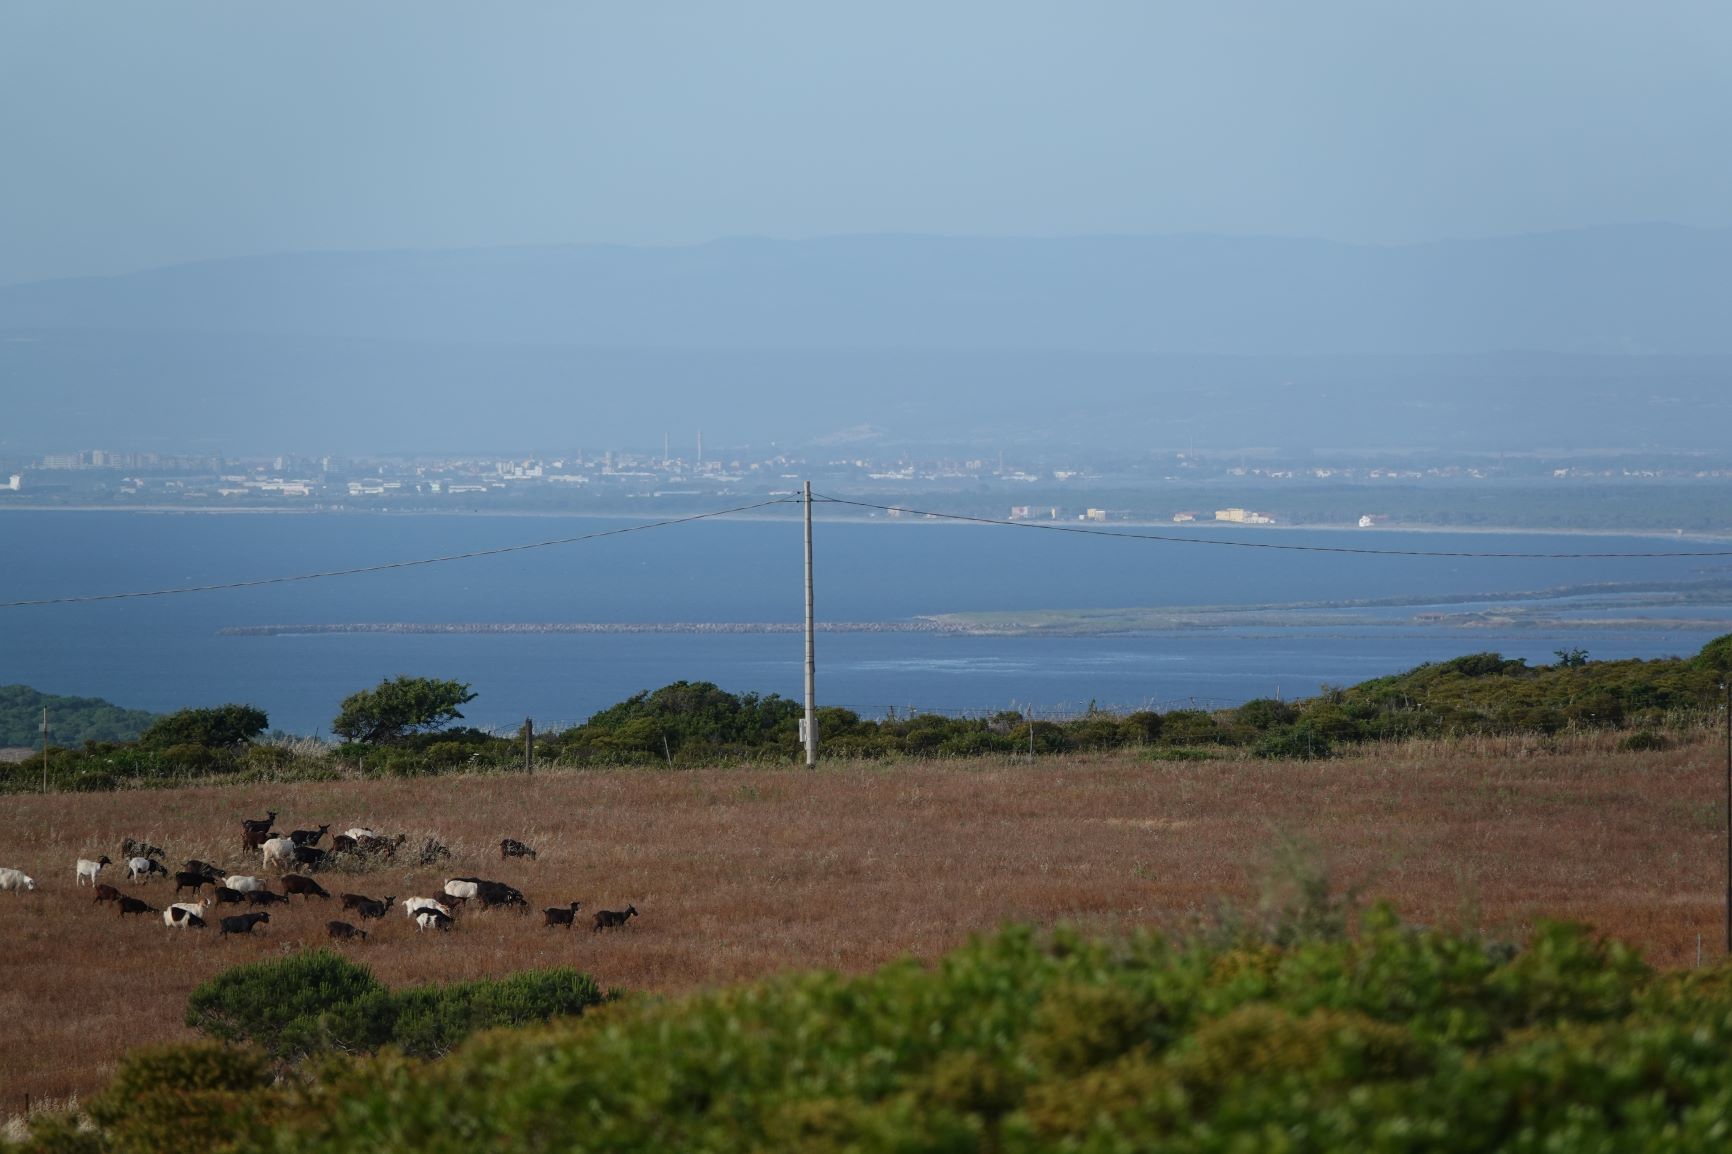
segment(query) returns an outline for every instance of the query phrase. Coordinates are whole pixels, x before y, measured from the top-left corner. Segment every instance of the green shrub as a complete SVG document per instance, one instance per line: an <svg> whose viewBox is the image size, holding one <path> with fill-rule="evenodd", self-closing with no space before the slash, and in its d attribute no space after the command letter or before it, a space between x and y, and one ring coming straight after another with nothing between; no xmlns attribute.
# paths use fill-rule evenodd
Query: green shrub
<svg viewBox="0 0 1732 1154"><path fill-rule="evenodd" d="M1639 752L1663 750L1669 748L1669 743L1665 737L1650 730L1643 729L1630 734L1620 740L1618 748L1623 751L1634 751Z"/></svg>
<svg viewBox="0 0 1732 1154"><path fill-rule="evenodd" d="M129 1154L190 1154L231 1150L240 1142L266 1134L281 1097L271 1089L273 1078L269 1058L256 1050L209 1041L134 1051L123 1060L113 1082L89 1104L89 1117L101 1132L109 1148Z"/></svg>
<svg viewBox="0 0 1732 1154"><path fill-rule="evenodd" d="M189 1000L186 1023L221 1040L250 1042L275 1059L294 1061L320 1051L369 1052L391 1044L414 1056L439 1056L473 1032L498 1026L520 1025L574 1015L610 999L588 976L566 967L518 973L506 978L390 991L367 968L325 949L236 967L197 987Z"/></svg>

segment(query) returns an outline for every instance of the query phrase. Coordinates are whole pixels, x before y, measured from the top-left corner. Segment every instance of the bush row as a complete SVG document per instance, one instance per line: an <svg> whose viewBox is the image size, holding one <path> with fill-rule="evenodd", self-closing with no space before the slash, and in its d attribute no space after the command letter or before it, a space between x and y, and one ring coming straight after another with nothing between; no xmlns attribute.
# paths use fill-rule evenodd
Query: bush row
<svg viewBox="0 0 1732 1154"><path fill-rule="evenodd" d="M1176 943L1145 933L1110 942L1012 928L926 965L906 961L861 978L812 973L670 1002L625 1002L593 1020L477 1036L440 1061L420 1061L389 1051L272 1085L257 1052L186 1046L133 1057L90 1111L99 1128L81 1136L48 1122L27 1151L269 1149L280 1152L612 1150L1187 1151L1725 1150L1732 1111L1732 969L1656 976L1629 950L1570 925L1543 925L1522 951L1492 947L1471 935L1406 928L1383 909L1368 912L1356 937L1318 936L1280 947L1263 940ZM158 1135L149 1119L177 1115L186 1125Z"/></svg>
<svg viewBox="0 0 1732 1154"><path fill-rule="evenodd" d="M1690 658L1593 662L1582 650L1560 651L1557 664L1538 666L1492 653L1473 654L1296 701L1255 700L1233 709L1116 713L1094 710L1068 721L1033 720L1013 711L978 718L923 714L872 719L841 708L818 710L824 752L834 758L955 757L1063 753L1143 747L1162 757L1199 756L1224 748L1282 759L1326 757L1348 744L1409 738L1625 729L1628 749L1663 748L1662 731L1714 718L1732 661L1732 635L1726 635ZM232 740L234 707L174 714L152 726L146 740L134 743L88 743L82 750L52 749L47 754L50 782L66 789L112 789L121 785L217 776L242 779L318 779L349 771L384 776L503 770L522 765L522 741L463 727L408 734L383 745L350 744L308 751ZM698 765L793 761L801 756L799 703L775 695L733 694L710 683L680 682L630 697L571 729L537 738L538 761L558 765ZM40 784L43 762L0 766L0 788L29 789ZM191 740L201 733L222 733L221 743ZM262 730L263 713L249 719Z"/></svg>

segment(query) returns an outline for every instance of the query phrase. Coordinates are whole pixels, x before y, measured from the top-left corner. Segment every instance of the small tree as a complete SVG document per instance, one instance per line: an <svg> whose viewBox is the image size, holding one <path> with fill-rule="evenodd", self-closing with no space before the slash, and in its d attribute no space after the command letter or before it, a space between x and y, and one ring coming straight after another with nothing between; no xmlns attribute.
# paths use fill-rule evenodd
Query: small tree
<svg viewBox="0 0 1732 1154"><path fill-rule="evenodd" d="M235 748L254 740L268 728L268 716L264 711L250 705L229 703L218 707L184 709L155 720L140 736L140 743L151 748L165 748L177 746L198 746L221 749Z"/></svg>
<svg viewBox="0 0 1732 1154"><path fill-rule="evenodd" d="M463 717L458 707L475 698L468 685L457 681L404 676L382 681L375 689L360 691L344 699L332 727L333 733L348 741L369 744L398 744L417 731L437 729Z"/></svg>

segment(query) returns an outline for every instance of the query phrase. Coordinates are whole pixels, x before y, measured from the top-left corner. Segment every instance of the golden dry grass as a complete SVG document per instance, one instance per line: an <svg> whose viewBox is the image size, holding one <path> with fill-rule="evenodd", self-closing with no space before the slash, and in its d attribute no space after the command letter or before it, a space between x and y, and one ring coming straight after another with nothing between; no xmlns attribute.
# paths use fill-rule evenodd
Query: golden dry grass
<svg viewBox="0 0 1732 1154"><path fill-rule="evenodd" d="M1182 928L1226 901L1251 904L1283 834L1310 841L1343 884L1362 884L1416 922L1475 920L1489 931L1518 938L1537 916L1575 917L1641 946L1663 967L1693 964L1698 934L1718 959L1723 891L1722 776L1713 743L1642 755L1611 752L1608 740L1584 739L1557 749L1512 739L1401 745L1324 763L1148 763L1128 753L1047 761L1033 767L989 761L802 769L634 770L9 797L0 808L0 864L27 868L40 882L36 894L0 894L0 1081L8 1090L0 1114L17 1112L24 1096L62 1098L99 1089L126 1048L187 1036L181 1018L189 990L224 967L321 943L338 903L298 900L252 940L167 930L158 919L122 918L74 886L73 861L137 835L167 847L171 866L194 855L239 868L238 819L278 808L281 830L325 822L440 835L458 855L441 868L326 875L327 888L401 897L438 892L446 875L477 874L518 884L536 908L581 899L586 911L635 903L643 915L623 931L601 934L543 929L540 914L462 912L451 935L419 934L396 910L370 941L343 947L392 984L461 979L569 962L625 990L680 991L814 966L859 971L904 954L931 956L1007 920ZM541 849L539 861L498 861L500 837L518 836ZM172 882L120 886L163 906Z"/></svg>

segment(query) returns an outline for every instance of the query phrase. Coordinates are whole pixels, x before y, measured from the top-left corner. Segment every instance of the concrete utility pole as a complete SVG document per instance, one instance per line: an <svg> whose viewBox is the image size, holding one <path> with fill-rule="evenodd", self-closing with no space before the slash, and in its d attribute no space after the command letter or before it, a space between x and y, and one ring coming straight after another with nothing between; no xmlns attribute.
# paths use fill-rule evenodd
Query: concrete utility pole
<svg viewBox="0 0 1732 1154"><path fill-rule="evenodd" d="M818 738L815 708L815 632L812 529L812 497L810 481L803 484L804 512L805 632L804 717L802 726L807 768L815 768L818 756Z"/></svg>

